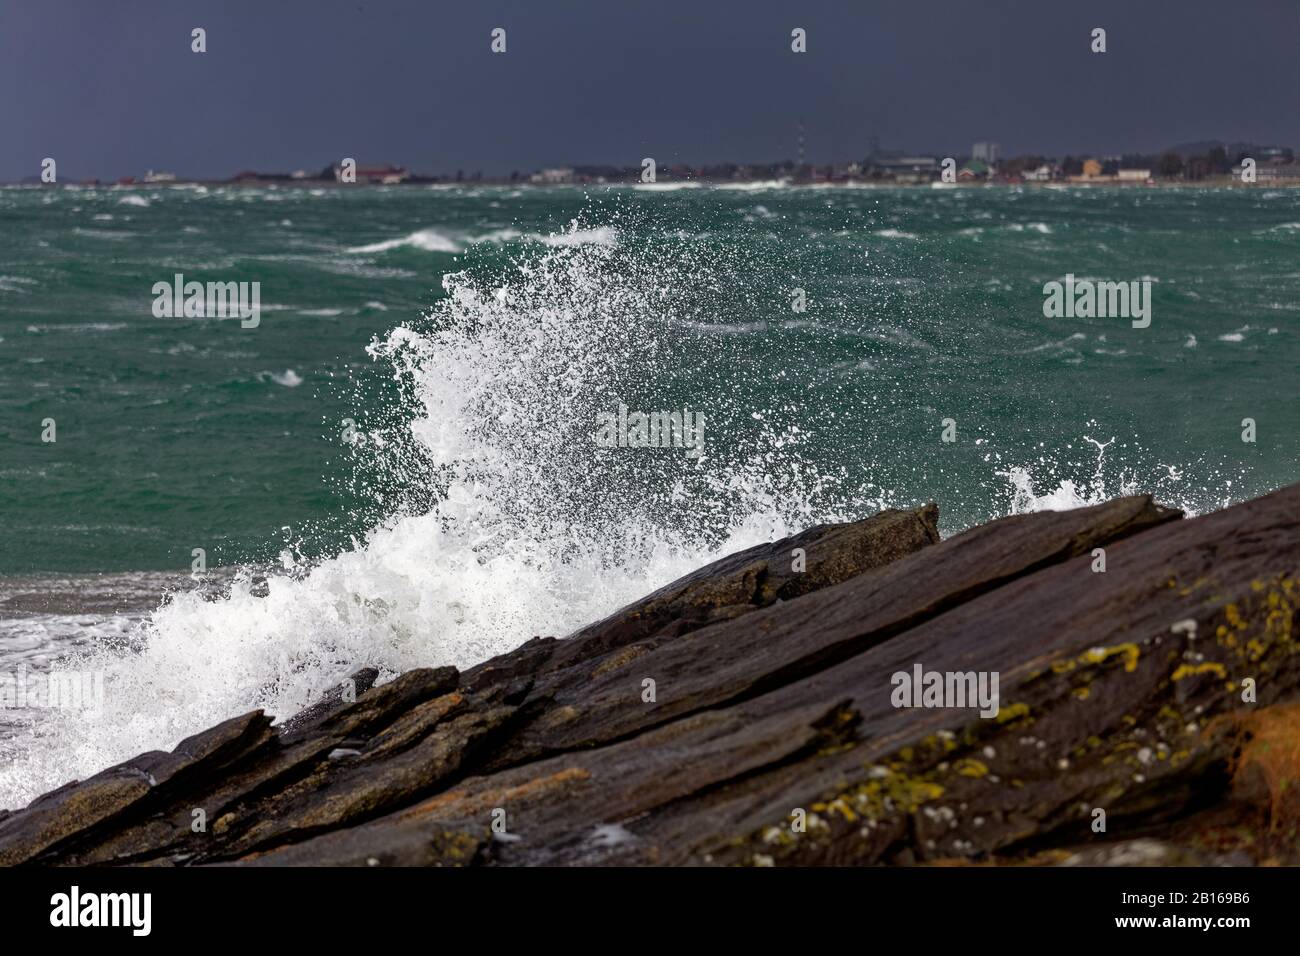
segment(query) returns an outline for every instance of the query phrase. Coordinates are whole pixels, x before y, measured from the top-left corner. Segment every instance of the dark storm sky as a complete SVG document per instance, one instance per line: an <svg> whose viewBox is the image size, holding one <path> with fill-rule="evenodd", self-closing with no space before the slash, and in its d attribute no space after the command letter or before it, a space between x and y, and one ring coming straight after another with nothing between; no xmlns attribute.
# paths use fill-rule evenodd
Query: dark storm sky
<svg viewBox="0 0 1300 956"><path fill-rule="evenodd" d="M46 155L58 160L60 180L140 174L149 166L192 176L225 177L242 168L315 170L343 156L402 163L417 171L505 173L555 164L736 161L794 158L796 121L805 118L810 162L860 159L874 134L883 146L961 155L977 140L998 140L1006 153L1124 153L1208 138L1300 144L1300 91L1295 67L1300 46L1300 3L1295 0L1095 0L800 0L663 0L656 2L573 0L314 0L0 0L0 181L34 176ZM1108 53L1091 54L1088 34L1096 25L1108 29ZM508 30L508 53L489 52L489 32L498 25ZM190 53L190 29L208 29L208 53ZM808 54L790 52L790 30L808 30Z"/></svg>

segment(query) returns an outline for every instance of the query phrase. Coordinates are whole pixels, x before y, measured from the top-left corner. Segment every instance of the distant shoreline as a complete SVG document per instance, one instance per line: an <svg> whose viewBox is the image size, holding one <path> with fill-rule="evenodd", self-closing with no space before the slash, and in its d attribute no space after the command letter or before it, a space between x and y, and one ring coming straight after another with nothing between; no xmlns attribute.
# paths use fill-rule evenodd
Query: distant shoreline
<svg viewBox="0 0 1300 956"><path fill-rule="evenodd" d="M639 189L648 192L687 188L720 188L724 189L769 188L953 189L1001 188L1063 189L1068 188L1100 188L1130 190L1148 188L1210 188L1255 189L1296 188L1300 180L1242 183L1230 177L1214 177L1195 181L1158 179L1144 182L1110 180L994 181L946 183L934 182L912 183L866 180L729 180L704 178L651 183L596 181L559 183L544 183L495 179L452 181L407 181L387 183L358 182L346 183L321 179L251 181L243 180L177 180L161 182L0 183L1 189L102 189L125 190L205 187L210 188L286 189L423 188L441 189L495 187L539 189L609 187Z"/></svg>

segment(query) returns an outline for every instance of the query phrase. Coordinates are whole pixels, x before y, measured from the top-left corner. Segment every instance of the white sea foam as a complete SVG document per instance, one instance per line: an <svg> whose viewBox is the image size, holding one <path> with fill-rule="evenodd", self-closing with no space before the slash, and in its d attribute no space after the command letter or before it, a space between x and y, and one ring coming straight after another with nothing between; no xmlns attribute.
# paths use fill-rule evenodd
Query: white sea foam
<svg viewBox="0 0 1300 956"><path fill-rule="evenodd" d="M1179 466L1150 462L1140 447L1130 443L1119 443L1114 436L1104 441L1085 435L1080 445L1043 453L1034 461L997 469L996 473L1006 481L1010 496L1005 511L1010 515L1066 510L1097 505L1123 496L1151 494L1162 504L1178 508L1189 518L1202 512L1205 500L1223 507L1230 503L1233 479L1220 478L1221 486L1210 493L1209 488L1189 489L1185 483L1187 471ZM1077 477L1081 473L1086 473L1090 454L1087 445L1096 453L1090 464L1092 475ZM1207 462L1200 462L1195 470L1214 472L1215 468ZM991 452L985 459L996 464L1000 456ZM1075 473L1073 477L1062 476L1065 469ZM1212 496L1225 491L1217 502ZM1089 428L1098 424L1090 420Z"/></svg>
<svg viewBox="0 0 1300 956"><path fill-rule="evenodd" d="M697 181L677 181L679 182L649 183L636 183L633 188L640 191L667 192L703 188L703 184Z"/></svg>
<svg viewBox="0 0 1300 956"><path fill-rule="evenodd" d="M1099 503L1098 496L1089 488L1070 479L1062 479L1055 488L1048 486L1040 493L1036 490L1029 468L1017 467L1007 472L1006 476L1011 486L1012 495L1010 509L1011 515L1047 511L1068 510Z"/></svg>
<svg viewBox="0 0 1300 956"><path fill-rule="evenodd" d="M346 249L351 253L379 253L406 247L432 252L455 253L462 251L462 246L451 238L435 229L429 228L414 232L402 237L354 247Z"/></svg>
<svg viewBox="0 0 1300 956"><path fill-rule="evenodd" d="M268 373L271 380L280 385L287 387L296 387L302 384L303 379L294 369L287 369L282 373Z"/></svg>
<svg viewBox="0 0 1300 956"><path fill-rule="evenodd" d="M89 322L91 323L51 323L35 324L27 326L26 331L33 333L55 333L64 334L80 332L94 332L117 331L127 328L127 323Z"/></svg>
<svg viewBox="0 0 1300 956"><path fill-rule="evenodd" d="M366 254L380 253L401 248L414 248L424 251L444 253L461 253L469 246L484 243L528 242L554 247L589 245L616 245L618 236L617 229L607 225L586 228L573 221L565 229L552 233L525 233L510 227L505 227L478 234L472 234L427 228L402 237L350 248L347 252Z"/></svg>
<svg viewBox="0 0 1300 956"><path fill-rule="evenodd" d="M579 228L574 222L567 230L549 235L531 234L527 237L553 247L573 246L590 244L611 246L617 243L617 232L613 227L604 226L588 229Z"/></svg>
<svg viewBox="0 0 1300 956"><path fill-rule="evenodd" d="M718 183L715 188L724 190L745 191L762 191L785 188L789 186L789 180L769 180L762 181L727 183Z"/></svg>
<svg viewBox="0 0 1300 956"><path fill-rule="evenodd" d="M85 229L81 227L74 227L72 231L77 235L100 240L120 241L132 238L136 234L132 232L120 231L113 231L105 229Z"/></svg>
<svg viewBox="0 0 1300 956"><path fill-rule="evenodd" d="M525 233L513 228L496 229L480 235L467 237L467 241L472 244L487 243L530 242L552 247L591 245L614 246L618 241L618 232L614 227L606 225L588 228L575 221L571 221L565 229L554 233Z"/></svg>
<svg viewBox="0 0 1300 956"><path fill-rule="evenodd" d="M492 230L486 233L470 237L469 241L474 244L483 243L504 243L519 240L524 234L519 230L514 228L506 227Z"/></svg>
<svg viewBox="0 0 1300 956"><path fill-rule="evenodd" d="M30 290L24 287L39 284L37 280L22 276L18 276L0 275L0 292L9 292L23 294L29 294Z"/></svg>
<svg viewBox="0 0 1300 956"><path fill-rule="evenodd" d="M675 356L648 361L644 336L667 336L689 284L709 263L643 261L613 245L561 243L539 248L502 282L451 274L443 280L447 294L426 320L400 327L370 348L409 388L413 406L409 432L357 434L358 450L388 475L433 472L435 505L398 509L348 551L318 562L304 562L288 547L280 559L284 569L260 587L244 572L220 601L185 592L154 612L125 650L118 641L75 658L79 667L107 671L103 711L46 711L31 717L4 746L14 757L0 763L0 806L19 806L36 795L147 750L173 747L181 738L256 707L282 718L295 713L359 666L376 665L386 677L416 666L471 665L539 634L564 635L718 556L850 514L815 502L834 482L801 462L799 433L773 431L740 398L734 411L755 429L749 444L728 442L699 461L672 454L651 458L595 447L591 414L625 396L652 395L669 408L675 399L657 391ZM708 415L724 415L725 397Z"/></svg>

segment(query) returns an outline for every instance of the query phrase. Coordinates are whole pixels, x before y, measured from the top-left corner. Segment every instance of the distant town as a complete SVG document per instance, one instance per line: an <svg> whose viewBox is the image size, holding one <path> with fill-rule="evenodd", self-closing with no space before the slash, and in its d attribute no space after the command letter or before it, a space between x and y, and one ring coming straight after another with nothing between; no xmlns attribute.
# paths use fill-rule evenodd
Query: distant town
<svg viewBox="0 0 1300 956"><path fill-rule="evenodd" d="M851 184L918 185L949 182L960 184L996 183L1003 184L1042 183L1140 185L1191 183L1211 184L1249 183L1283 185L1300 185L1300 167L1290 146L1208 141L1175 146L1155 154L1046 156L1031 154L1003 157L998 142L975 143L967 156L944 156L876 148L861 160L822 166L793 159L770 163L670 164L657 166L653 181L719 183L781 181L793 184ZM190 183L259 185L412 184L452 184L463 183L509 185L630 184L645 182L644 166L582 165L552 167L494 177L464 170L439 175L416 173L404 166L342 160L315 171L270 172L245 169L224 180L188 179L171 172L153 170L107 182L96 179L77 180L75 184L128 186ZM43 185L42 176L31 176L21 183Z"/></svg>

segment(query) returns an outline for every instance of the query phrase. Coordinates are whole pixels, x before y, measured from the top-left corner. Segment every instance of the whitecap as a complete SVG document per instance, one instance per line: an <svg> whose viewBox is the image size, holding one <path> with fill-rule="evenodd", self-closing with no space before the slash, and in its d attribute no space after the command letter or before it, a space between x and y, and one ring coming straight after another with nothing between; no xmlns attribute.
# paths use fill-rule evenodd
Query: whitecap
<svg viewBox="0 0 1300 956"><path fill-rule="evenodd" d="M379 253L401 248L412 248L424 251L443 253L458 253L463 250L460 245L438 230L430 228L417 231L400 238L387 240L360 246L350 247L346 251L350 253Z"/></svg>
<svg viewBox="0 0 1300 956"><path fill-rule="evenodd" d="M697 181L686 181L684 182L648 183L639 183L634 185L633 188L640 191L645 191L666 192L702 188L702 184Z"/></svg>

